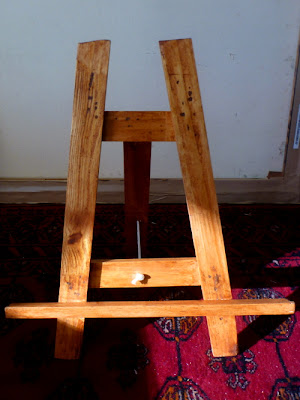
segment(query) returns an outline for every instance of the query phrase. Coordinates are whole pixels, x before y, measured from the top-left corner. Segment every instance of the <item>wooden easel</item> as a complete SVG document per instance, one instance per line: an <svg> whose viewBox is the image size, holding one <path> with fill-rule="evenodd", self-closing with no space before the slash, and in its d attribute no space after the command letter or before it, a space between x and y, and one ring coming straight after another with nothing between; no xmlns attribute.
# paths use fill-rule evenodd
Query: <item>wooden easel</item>
<svg viewBox="0 0 300 400"><path fill-rule="evenodd" d="M171 112L104 112L110 45L110 41L98 41L79 44L78 50L69 165L62 257L59 299L57 303L13 304L6 308L6 317L11 318L57 318L56 358L75 359L80 356L85 318L168 317L205 315L207 319L212 349L214 356L234 356L238 353L235 315L248 315L293 314L295 309L295 303L282 299L232 300L231 290L208 145L196 68L191 39L160 42L160 46ZM127 166L134 159L150 159L149 141L176 141L179 154L196 256L191 258L113 260L91 260L91 252L101 144L104 140L126 142L125 154L129 159ZM159 286L193 286L201 285L204 300L166 301L86 302L88 288ZM138 204L140 195L143 203L146 196L136 191L128 195L132 200L127 213L129 223L139 215L143 218L144 207L133 216L130 206ZM132 280L137 272L148 276L147 282L133 284ZM131 173L125 179L129 188L134 186L132 175L135 170L131 165ZM136 171L135 180L145 179ZM143 186L149 186L149 175Z"/></svg>

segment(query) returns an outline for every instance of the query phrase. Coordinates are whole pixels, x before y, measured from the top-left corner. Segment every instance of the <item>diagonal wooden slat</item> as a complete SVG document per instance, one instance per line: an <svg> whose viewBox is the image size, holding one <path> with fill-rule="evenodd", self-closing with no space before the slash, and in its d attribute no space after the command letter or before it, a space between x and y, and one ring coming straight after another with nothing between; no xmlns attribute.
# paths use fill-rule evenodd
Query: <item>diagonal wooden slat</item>
<svg viewBox="0 0 300 400"><path fill-rule="evenodd" d="M164 301L125 301L103 302L61 303L32 303L12 304L5 309L7 318L20 318L24 319L49 318L75 318L81 316L87 318L137 318L141 317L146 318L174 317L189 316L210 316L221 315L225 316L246 315L288 315L295 312L295 303L284 299L243 299L241 300L186 300Z"/></svg>
<svg viewBox="0 0 300 400"><path fill-rule="evenodd" d="M59 298L59 302L79 302L86 301L88 284L95 209L100 157L102 131L110 46L110 41L94 41L78 45L75 85L70 146L68 180L64 227ZM57 358L73 359L79 357L84 327L84 318L59 318L57 322L57 328L55 354Z"/></svg>
<svg viewBox="0 0 300 400"><path fill-rule="evenodd" d="M160 46L167 88L181 167L193 238L197 260L199 264L200 278L204 300L227 300L232 299L225 251L211 164L204 118L196 67L191 39L184 39L160 42ZM222 315L207 318L212 348L214 356L229 356L238 354L236 325L234 316L226 317Z"/></svg>

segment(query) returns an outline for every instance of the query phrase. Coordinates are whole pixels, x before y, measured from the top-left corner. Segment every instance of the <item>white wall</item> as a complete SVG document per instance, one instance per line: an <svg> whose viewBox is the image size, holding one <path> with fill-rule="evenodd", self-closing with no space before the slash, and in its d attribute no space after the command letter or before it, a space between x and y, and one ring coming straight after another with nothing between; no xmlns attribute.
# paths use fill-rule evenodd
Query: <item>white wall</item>
<svg viewBox="0 0 300 400"><path fill-rule="evenodd" d="M299 0L191 0L106 0L2 0L0 15L0 178L65 178L67 170L75 65L77 43L91 40L108 39L112 40L106 110L169 110L158 44L159 40L192 37L194 45L215 176L235 178L246 177L252 178L265 177L269 170L280 171L282 167L293 81L299 26ZM152 177L181 177L175 145L156 143L153 150ZM104 143L101 163L102 177L121 177L123 173L121 144Z"/></svg>

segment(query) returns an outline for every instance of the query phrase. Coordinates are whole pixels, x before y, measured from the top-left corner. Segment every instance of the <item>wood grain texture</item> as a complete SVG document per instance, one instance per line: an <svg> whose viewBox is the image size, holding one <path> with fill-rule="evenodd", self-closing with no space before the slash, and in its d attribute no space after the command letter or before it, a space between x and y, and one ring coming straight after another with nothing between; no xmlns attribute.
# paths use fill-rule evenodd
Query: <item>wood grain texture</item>
<svg viewBox="0 0 300 400"><path fill-rule="evenodd" d="M139 142L166 141L174 141L175 139L172 121L171 113L164 111L105 111L104 115L103 136L103 141Z"/></svg>
<svg viewBox="0 0 300 400"><path fill-rule="evenodd" d="M68 177L61 268L59 302L86 302L87 294L95 209L99 168L103 120L110 46L110 41L97 41L78 44L77 60L70 147ZM84 318L57 319L57 327L55 357L60 358L72 359L79 357L84 327Z"/></svg>
<svg viewBox="0 0 300 400"><path fill-rule="evenodd" d="M133 258L138 256L137 244L137 220L140 224L141 251L143 255L146 248L147 239L148 217L149 202L150 180L151 148L152 144L149 142L126 142L123 144L124 152L124 176L125 198L125 220L126 256L129 258Z"/></svg>
<svg viewBox="0 0 300 400"><path fill-rule="evenodd" d="M196 258L190 258L168 258L146 259L110 260L92 260L89 284L89 288L119 288L124 287L128 288L141 287L163 287L186 286L200 286L199 271ZM144 281L138 282L134 285L131 283L136 273L142 273L145 277Z"/></svg>
<svg viewBox="0 0 300 400"><path fill-rule="evenodd" d="M5 308L6 318L34 319L45 318L76 318L80 316L87 318L137 318L141 317L146 318L174 317L187 316L210 316L221 315L225 316L246 315L287 315L295 313L295 303L284 299L248 299L244 300L186 300L164 301L126 301L104 302L66 303L31 303L13 304Z"/></svg>
<svg viewBox="0 0 300 400"><path fill-rule="evenodd" d="M196 255L199 265L200 277L204 300L227 300L232 299L225 251L213 176L202 104L192 44L190 39L160 42L160 47L176 140L180 160L187 203ZM208 317L208 323L212 349L214 356L232 356L237 354L237 335L235 317L225 317L221 313L220 317Z"/></svg>

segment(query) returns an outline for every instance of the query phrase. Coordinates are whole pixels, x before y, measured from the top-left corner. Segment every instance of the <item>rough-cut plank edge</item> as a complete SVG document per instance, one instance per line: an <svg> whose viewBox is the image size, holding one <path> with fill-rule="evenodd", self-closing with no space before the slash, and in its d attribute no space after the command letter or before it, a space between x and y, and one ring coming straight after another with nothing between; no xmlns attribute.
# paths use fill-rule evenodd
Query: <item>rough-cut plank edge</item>
<svg viewBox="0 0 300 400"><path fill-rule="evenodd" d="M188 258L163 258L143 259L99 260L92 260L89 283L89 288L113 288L158 287L189 286L200 286L200 282L198 265L195 256ZM137 273L143 274L146 278L142 281L139 281L134 285L132 281Z"/></svg>
<svg viewBox="0 0 300 400"><path fill-rule="evenodd" d="M69 159L68 180L63 238L59 298L59 302L86 301L87 294L93 231L97 189L105 103L106 87L110 48L110 41L95 41L78 45L74 95ZM59 358L70 359L78 358L82 342L84 327L84 318L58 319L56 334L55 357Z"/></svg>
<svg viewBox="0 0 300 400"><path fill-rule="evenodd" d="M12 304L4 309L7 318L35 319L54 318L71 318L80 316L86 318L134 318L145 317L149 318L191 316L225 316L250 315L287 315L295 313L295 303L286 299L244 299L240 300L186 300L164 301L129 301L68 303L30 303Z"/></svg>
<svg viewBox="0 0 300 400"><path fill-rule="evenodd" d="M137 142L149 142L156 141L169 142L175 141L172 119L170 111L105 111L104 115L103 136L103 141Z"/></svg>

